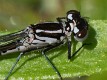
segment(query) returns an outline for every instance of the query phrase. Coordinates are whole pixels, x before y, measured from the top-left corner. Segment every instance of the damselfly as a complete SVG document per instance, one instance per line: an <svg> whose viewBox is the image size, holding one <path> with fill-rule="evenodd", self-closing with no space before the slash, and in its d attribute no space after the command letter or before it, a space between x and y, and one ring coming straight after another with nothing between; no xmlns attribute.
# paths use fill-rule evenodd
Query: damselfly
<svg viewBox="0 0 107 80"><path fill-rule="evenodd" d="M75 10L71 10L67 12L66 17L59 17L57 18L57 22L46 22L42 23L34 24L29 25L27 28L18 32L2 36L0 36L0 42L4 44L1 44L0 47L0 54L3 55L15 52L20 52L20 55L18 56L16 61L6 77L5 80L9 79L8 78L11 74L13 70L17 63L20 59L23 54L29 51L41 49L42 51L43 56L45 57L48 62L52 67L55 71L61 80L62 80L61 74L60 73L53 64L47 56L46 53L47 51L64 43L67 42L68 48L68 59L70 59L77 54L78 51L86 44L82 44L82 45L75 53L71 55L71 45L72 43L71 36L74 36L74 39L81 42L85 40L87 38L88 32L88 24L87 20L83 17L81 17L80 12L79 12Z"/></svg>

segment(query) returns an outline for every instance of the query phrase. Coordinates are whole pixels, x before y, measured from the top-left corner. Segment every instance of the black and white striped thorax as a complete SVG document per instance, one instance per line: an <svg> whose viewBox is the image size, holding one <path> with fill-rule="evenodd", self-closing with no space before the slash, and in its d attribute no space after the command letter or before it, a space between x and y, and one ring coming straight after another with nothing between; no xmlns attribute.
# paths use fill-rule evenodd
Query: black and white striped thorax
<svg viewBox="0 0 107 80"><path fill-rule="evenodd" d="M38 41L34 41L37 43L38 42L51 44L58 43L59 43L61 40L62 42L65 37L65 35L62 24L57 23L53 23L47 22L46 23L34 24L36 25L32 24L31 26L34 32L34 33L35 38L33 39Z"/></svg>

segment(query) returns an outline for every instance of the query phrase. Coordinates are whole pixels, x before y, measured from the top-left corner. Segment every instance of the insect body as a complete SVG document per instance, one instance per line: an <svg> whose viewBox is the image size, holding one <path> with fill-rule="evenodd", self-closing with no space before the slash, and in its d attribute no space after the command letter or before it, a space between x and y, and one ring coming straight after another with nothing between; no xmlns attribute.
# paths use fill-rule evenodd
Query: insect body
<svg viewBox="0 0 107 80"><path fill-rule="evenodd" d="M12 68L5 79L6 80L7 80L15 66L19 60L21 56L25 53L29 51L38 49L42 49L42 53L46 59L51 65L60 78L61 80L62 78L59 72L53 64L46 55L45 53L49 50L64 43L66 40L68 44L68 59L70 59L85 45L83 44L72 56L71 53L71 36L75 36L73 37L78 41L82 41L86 39L88 32L88 22L83 18L81 16L79 12L75 10L71 10L67 12L67 16L65 17L61 17L57 18L57 22L47 22L36 24L32 24L25 29L16 33L11 34L3 36L0 37L0 42L4 42L5 43L0 46L0 54L3 55L10 53L19 51L20 52L21 52Z"/></svg>

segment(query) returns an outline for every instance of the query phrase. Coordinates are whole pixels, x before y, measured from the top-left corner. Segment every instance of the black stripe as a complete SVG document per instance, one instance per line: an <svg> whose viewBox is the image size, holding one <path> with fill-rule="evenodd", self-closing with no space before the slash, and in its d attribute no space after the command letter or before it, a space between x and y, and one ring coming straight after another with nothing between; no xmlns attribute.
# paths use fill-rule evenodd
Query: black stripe
<svg viewBox="0 0 107 80"><path fill-rule="evenodd" d="M44 30L49 30L53 31L62 29L63 31L62 25L58 23L39 23L41 24L31 25L35 31L37 29Z"/></svg>
<svg viewBox="0 0 107 80"><path fill-rule="evenodd" d="M52 33L40 32L41 33L36 33L36 35L40 37L44 37L55 38L59 40L60 40L60 37L65 35L62 33Z"/></svg>
<svg viewBox="0 0 107 80"><path fill-rule="evenodd" d="M45 40L43 40L37 39L35 36L35 39L40 41L45 42Z"/></svg>

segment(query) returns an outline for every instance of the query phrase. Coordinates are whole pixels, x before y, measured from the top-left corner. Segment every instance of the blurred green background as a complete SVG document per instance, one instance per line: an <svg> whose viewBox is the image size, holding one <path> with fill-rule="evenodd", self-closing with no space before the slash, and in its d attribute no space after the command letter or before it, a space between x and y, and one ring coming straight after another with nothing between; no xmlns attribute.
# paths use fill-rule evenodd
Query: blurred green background
<svg viewBox="0 0 107 80"><path fill-rule="evenodd" d="M89 17L91 19L107 19L107 9L106 11L107 5L107 0L0 0L0 31L4 31L19 30L24 28L30 24L33 23L35 23L47 21L56 21L56 17L65 16L67 11L73 9L79 10L83 16Z"/></svg>
<svg viewBox="0 0 107 80"><path fill-rule="evenodd" d="M80 11L82 16L87 17L88 17L92 20L107 20L107 0L0 0L0 32L2 32L6 31L11 32L18 31L24 28L30 24L42 22L47 21L56 21L57 16L58 17L65 16L67 11L73 9L78 10ZM77 79L86 80L104 80L106 78L107 80L106 74L107 76L107 72L97 73L96 74L89 77L85 77L87 76L81 78L81 77L74 78L74 80L79 80Z"/></svg>

